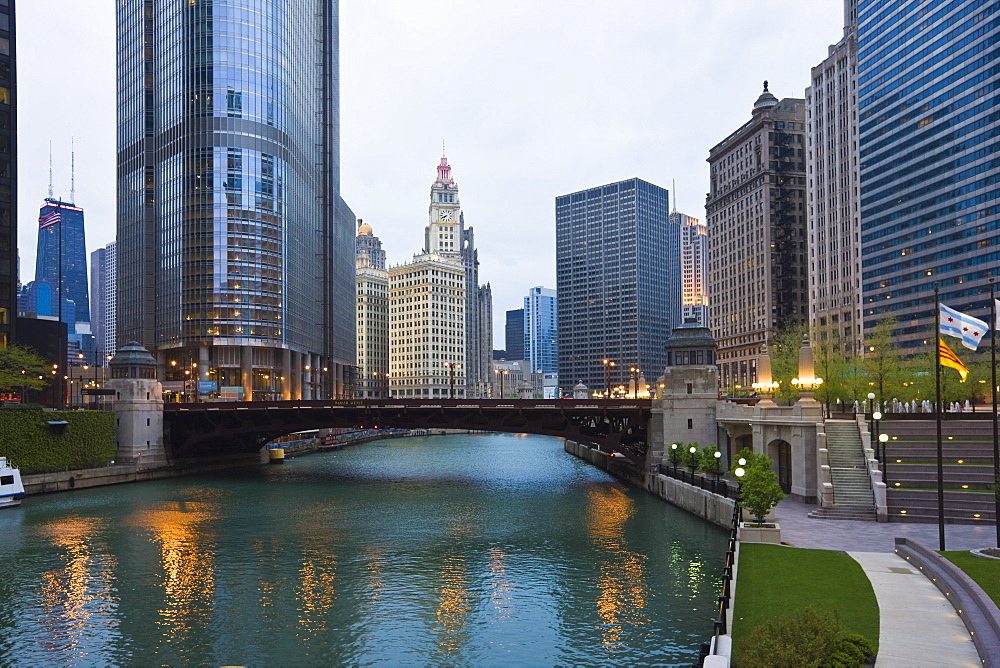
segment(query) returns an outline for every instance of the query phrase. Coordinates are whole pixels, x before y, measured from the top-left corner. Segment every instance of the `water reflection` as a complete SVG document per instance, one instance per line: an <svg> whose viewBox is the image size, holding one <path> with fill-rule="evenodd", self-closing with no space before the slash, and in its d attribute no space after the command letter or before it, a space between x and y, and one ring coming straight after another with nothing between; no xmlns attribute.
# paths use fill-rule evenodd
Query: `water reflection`
<svg viewBox="0 0 1000 668"><path fill-rule="evenodd" d="M440 585L438 604L435 614L437 625L434 629L438 634L438 641L439 650L448 656L460 649L467 640L466 627L470 610L470 595L468 589L468 579L464 557L455 554L443 557L438 574Z"/></svg>
<svg viewBox="0 0 1000 668"><path fill-rule="evenodd" d="M84 659L92 650L91 643L98 635L109 641L115 633L117 624L113 616L118 605L115 589L114 575L117 569L117 562L100 535L108 524L107 520L70 515L48 523L42 527L41 533L58 553L54 567L40 574L38 592L42 609L41 620L45 630L41 635L43 646L47 652L57 651L67 659Z"/></svg>
<svg viewBox="0 0 1000 668"><path fill-rule="evenodd" d="M491 595L491 600L497 614L496 619L501 620L507 619L510 615L512 610L512 584L508 576L505 561L507 555L501 548L493 546L490 550L490 566L492 590Z"/></svg>
<svg viewBox="0 0 1000 668"><path fill-rule="evenodd" d="M635 511L635 504L619 487L595 487L588 490L587 530L601 556L600 573L596 583L599 593L596 603L597 612L601 621L601 643L607 651L622 649L628 630L650 622L646 612L648 585L646 581L645 567L646 555L628 549L625 533L625 524Z"/></svg>
<svg viewBox="0 0 1000 668"><path fill-rule="evenodd" d="M132 525L149 533L153 541L158 546L161 571L156 575L163 593L156 623L161 629L165 643L176 644L181 652L209 623L214 615L216 589L215 560L216 550L213 527L210 522L216 518L215 505L209 502L179 501L161 503L153 507L137 510L130 519Z"/></svg>

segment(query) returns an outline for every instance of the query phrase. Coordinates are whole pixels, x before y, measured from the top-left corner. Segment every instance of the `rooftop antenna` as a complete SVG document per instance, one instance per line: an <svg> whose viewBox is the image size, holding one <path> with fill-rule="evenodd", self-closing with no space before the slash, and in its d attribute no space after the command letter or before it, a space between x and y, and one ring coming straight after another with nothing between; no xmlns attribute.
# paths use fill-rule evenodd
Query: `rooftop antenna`
<svg viewBox="0 0 1000 668"><path fill-rule="evenodd" d="M48 194L48 198L51 199L53 198L53 182L52 175L53 171L52 164L52 141L50 138L49 163L49 175Z"/></svg>
<svg viewBox="0 0 1000 668"><path fill-rule="evenodd" d="M445 141L443 138L442 143L442 154L443 158L446 154L445 147Z"/></svg>
<svg viewBox="0 0 1000 668"><path fill-rule="evenodd" d="M672 191L674 196L673 199L673 213L677 213L676 202L676 190L675 181L676 180L672 179Z"/></svg>
<svg viewBox="0 0 1000 668"><path fill-rule="evenodd" d="M71 182L70 203L75 205L75 156L74 137L71 135Z"/></svg>

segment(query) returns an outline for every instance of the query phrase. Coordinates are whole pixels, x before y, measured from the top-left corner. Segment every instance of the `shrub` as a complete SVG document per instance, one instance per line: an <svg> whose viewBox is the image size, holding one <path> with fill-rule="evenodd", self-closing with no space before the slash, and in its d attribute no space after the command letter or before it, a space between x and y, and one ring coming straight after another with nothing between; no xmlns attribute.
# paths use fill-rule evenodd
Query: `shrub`
<svg viewBox="0 0 1000 668"><path fill-rule="evenodd" d="M862 662L868 658L874 656L876 652L874 645L869 639L862 635L858 634L847 634L838 641L838 646L842 647L847 645L857 648L861 655L860 660Z"/></svg>
<svg viewBox="0 0 1000 668"><path fill-rule="evenodd" d="M740 668L771 668L775 666L818 666L830 655L836 644L836 639L842 625L837 612L818 612L810 606L791 616L769 620L752 629L740 643L741 657Z"/></svg>
<svg viewBox="0 0 1000 668"><path fill-rule="evenodd" d="M839 650L829 655L822 665L825 668L856 668L862 665L864 661L857 661L850 654Z"/></svg>

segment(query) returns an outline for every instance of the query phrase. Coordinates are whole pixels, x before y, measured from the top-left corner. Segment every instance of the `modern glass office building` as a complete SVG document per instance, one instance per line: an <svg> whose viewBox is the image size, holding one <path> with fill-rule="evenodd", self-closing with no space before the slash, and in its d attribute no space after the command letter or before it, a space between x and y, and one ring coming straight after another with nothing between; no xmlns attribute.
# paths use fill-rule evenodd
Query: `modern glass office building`
<svg viewBox="0 0 1000 668"><path fill-rule="evenodd" d="M90 310L84 216L84 210L75 204L48 197L40 208L36 255L35 282L46 282L52 288L54 300L60 298L73 301L73 313L66 313L56 305L47 315L57 315L61 321L68 323L90 323ZM70 333L74 330L71 324Z"/></svg>
<svg viewBox="0 0 1000 668"><path fill-rule="evenodd" d="M529 289L529 295L524 298L523 316L524 320L524 345L525 357L530 363L530 370L535 373L558 374L557 319L557 292L553 289L537 286Z"/></svg>
<svg viewBox="0 0 1000 668"><path fill-rule="evenodd" d="M15 0L0 0L0 349L6 348L13 340L17 303L17 201L16 172L17 166L15 32Z"/></svg>
<svg viewBox="0 0 1000 668"><path fill-rule="evenodd" d="M339 152L338 2L334 0L214 0L210 1L122 0L117 3L118 41L118 136L117 343L136 339L156 354L167 389L197 376L200 397L271 399L349 397L355 358L354 215L340 197Z"/></svg>
<svg viewBox="0 0 1000 668"><path fill-rule="evenodd" d="M894 339L904 352L915 352L934 340L934 284L939 284L943 303L978 316L988 313L989 278L1000 275L1000 216L998 210L1000 171L1000 0L859 0L857 13L863 315L866 332L883 318L895 317Z"/></svg>
<svg viewBox="0 0 1000 668"><path fill-rule="evenodd" d="M505 340L506 358L512 360L525 359L526 350L524 340L525 311L523 309L517 309L507 310L505 314Z"/></svg>
<svg viewBox="0 0 1000 668"><path fill-rule="evenodd" d="M679 226L668 226L669 201L668 190L636 178L556 197L556 256L558 327L558 376L564 390L582 381L592 391L604 391L606 382L604 359L615 362L611 386L628 385L630 367L638 366L646 377L657 378L665 369L665 343L680 317L681 299Z"/></svg>

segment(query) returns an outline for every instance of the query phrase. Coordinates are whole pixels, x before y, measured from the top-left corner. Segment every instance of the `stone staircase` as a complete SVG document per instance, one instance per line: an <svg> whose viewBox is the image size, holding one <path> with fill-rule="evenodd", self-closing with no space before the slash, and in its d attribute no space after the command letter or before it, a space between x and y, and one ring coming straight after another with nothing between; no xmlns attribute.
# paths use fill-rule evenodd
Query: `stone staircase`
<svg viewBox="0 0 1000 668"><path fill-rule="evenodd" d="M820 508L809 513L809 517L825 519L877 521L871 482L857 422L850 420L825 420L825 431L834 501L833 506Z"/></svg>

